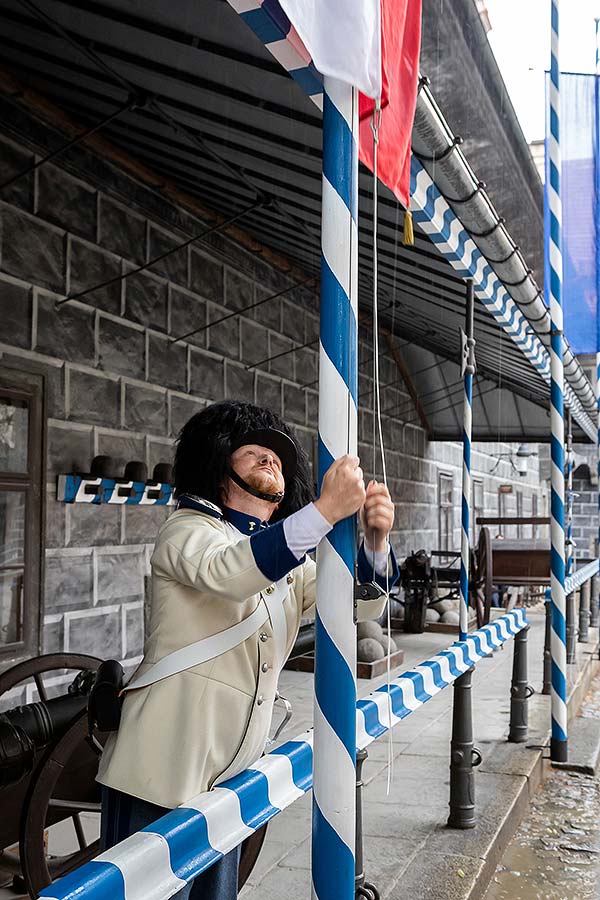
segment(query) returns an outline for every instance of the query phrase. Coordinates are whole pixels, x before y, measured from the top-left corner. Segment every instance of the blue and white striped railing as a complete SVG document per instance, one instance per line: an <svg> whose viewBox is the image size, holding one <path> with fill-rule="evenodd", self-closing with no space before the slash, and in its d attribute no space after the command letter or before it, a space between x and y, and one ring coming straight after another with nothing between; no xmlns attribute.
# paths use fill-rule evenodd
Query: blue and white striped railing
<svg viewBox="0 0 600 900"><path fill-rule="evenodd" d="M174 505L174 486L166 483L129 481L103 477L88 477L75 474L66 474L57 476L57 491L56 498L58 502L73 503L131 505Z"/></svg>
<svg viewBox="0 0 600 900"><path fill-rule="evenodd" d="M312 732L307 731L272 751L249 769L209 792L199 795L42 891L40 896L57 900L166 900L311 788L313 759ZM364 748L419 708L485 657L527 626L525 610L518 608L502 616L409 671L393 679L388 687L384 685L357 702L356 709L356 749Z"/></svg>
<svg viewBox="0 0 600 900"><path fill-rule="evenodd" d="M570 594L591 578L598 573L600 566L600 561L596 559L575 571L571 576L565 578L565 593Z"/></svg>

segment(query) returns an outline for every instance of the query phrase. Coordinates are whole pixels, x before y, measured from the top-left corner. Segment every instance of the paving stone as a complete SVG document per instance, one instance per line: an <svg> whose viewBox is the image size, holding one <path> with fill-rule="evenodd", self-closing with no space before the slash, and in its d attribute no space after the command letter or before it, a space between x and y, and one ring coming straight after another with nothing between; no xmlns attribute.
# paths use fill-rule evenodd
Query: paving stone
<svg viewBox="0 0 600 900"><path fill-rule="evenodd" d="M462 900L467 897L476 884L484 863L480 860L468 856L437 854L424 850L413 856L410 864L404 871L401 878L387 896L387 900L417 900Z"/></svg>
<svg viewBox="0 0 600 900"><path fill-rule="evenodd" d="M98 366L106 372L125 375L132 378L143 379L145 375L145 349L146 343L145 332L130 326L123 322L100 316L98 323Z"/></svg>
<svg viewBox="0 0 600 900"><path fill-rule="evenodd" d="M204 347L206 343L206 332L204 328L207 322L207 306L205 300L197 296L172 287L170 293L170 334L174 337L185 335L197 329L202 329L197 334L193 334L185 338L185 342Z"/></svg>
<svg viewBox="0 0 600 900"><path fill-rule="evenodd" d="M119 612L105 612L99 610L93 615L80 616L75 615L68 620L68 652L89 653L106 659L122 657L121 626L121 616ZM98 648L102 648L100 654Z"/></svg>
<svg viewBox="0 0 600 900"><path fill-rule="evenodd" d="M239 366L226 360L226 396L231 399L244 400L250 402L254 402L254 390L255 374L254 370L247 370L245 366Z"/></svg>
<svg viewBox="0 0 600 900"><path fill-rule="evenodd" d="M167 392L159 391L137 385L125 383L124 422L126 427L139 432L145 431L155 434L166 434L168 420L167 411Z"/></svg>
<svg viewBox="0 0 600 900"><path fill-rule="evenodd" d="M97 226L96 191L53 165L45 165L38 170L38 215L47 220L69 231L95 241Z"/></svg>
<svg viewBox="0 0 600 900"><path fill-rule="evenodd" d="M110 250L125 258L140 264L145 262L146 242L146 225L145 220L130 213L121 206L115 203L103 194L100 198L99 216L100 244Z"/></svg>
<svg viewBox="0 0 600 900"><path fill-rule="evenodd" d="M171 253L162 260L152 265L151 270L165 277L175 284L186 286L188 282L188 247ZM149 235L149 259L153 259L185 242L184 236L175 237L167 235L163 232L150 226Z"/></svg>
<svg viewBox="0 0 600 900"><path fill-rule="evenodd" d="M72 369L70 373L70 416L72 420L109 427L115 427L120 424L120 385L118 381L109 378L97 376L84 372Z"/></svg>
<svg viewBox="0 0 600 900"><path fill-rule="evenodd" d="M76 472L89 472L93 451L92 433L91 429L85 430L62 428L49 424L47 434L48 458L47 473L49 477L59 474L66 474Z"/></svg>
<svg viewBox="0 0 600 900"><path fill-rule="evenodd" d="M95 505L80 503L68 504L69 532L69 546L89 547L118 544L120 540L121 522L121 507L108 504Z"/></svg>
<svg viewBox="0 0 600 900"><path fill-rule="evenodd" d="M0 138L0 183L4 183L16 175L20 176L13 184L3 189L2 198L5 202L29 211L33 210L33 196L34 174L30 173L24 176L20 174L30 168L34 161L34 155L29 151L12 143L4 138Z"/></svg>
<svg viewBox="0 0 600 900"><path fill-rule="evenodd" d="M225 397L224 361L217 357L192 348L190 370L190 390L192 394L214 401L221 400Z"/></svg>
<svg viewBox="0 0 600 900"><path fill-rule="evenodd" d="M38 294L38 321L37 325L36 350L49 356L74 362L88 363L94 359L95 352L94 329L94 311L66 304L56 309L54 300L43 294Z"/></svg>
<svg viewBox="0 0 600 900"><path fill-rule="evenodd" d="M0 320L2 324L2 341L13 346L29 349L32 344L32 297L31 290L5 281L0 281Z"/></svg>
<svg viewBox="0 0 600 900"><path fill-rule="evenodd" d="M144 581L145 559L144 554L137 552L102 553L97 556L97 595L99 604L106 604L118 602L144 599Z"/></svg>
<svg viewBox="0 0 600 900"><path fill-rule="evenodd" d="M185 424L191 417L206 407L206 401L191 397L183 397L176 395L171 395L170 400L171 413L170 428L170 432L173 436L177 436Z"/></svg>
<svg viewBox="0 0 600 900"><path fill-rule="evenodd" d="M187 391L187 346L183 344L174 344L167 339L150 333L148 346L149 360L149 381L158 385L176 390Z"/></svg>
<svg viewBox="0 0 600 900"><path fill-rule="evenodd" d="M2 267L4 271L36 286L48 288L62 294L65 288L65 235L57 231L40 220L17 209L5 206L1 211L2 237Z"/></svg>
<svg viewBox="0 0 600 900"><path fill-rule="evenodd" d="M70 244L70 293L75 294L81 291L85 291L94 286L121 276L121 262L119 258L96 247L92 247L72 237ZM98 290L87 293L80 299L86 303L117 315L121 313L121 282L117 281Z"/></svg>
<svg viewBox="0 0 600 900"><path fill-rule="evenodd" d="M162 331L167 331L167 283L141 272L128 277L125 281L125 301L126 317L147 327Z"/></svg>
<svg viewBox="0 0 600 900"><path fill-rule="evenodd" d="M224 274L223 265L193 249L190 256L190 288L206 299L222 304L224 295Z"/></svg>
<svg viewBox="0 0 600 900"><path fill-rule="evenodd" d="M591 775L597 775L600 758L600 719L580 716L575 718L571 723L568 736L569 758L567 763L553 763L554 768L560 768Z"/></svg>
<svg viewBox="0 0 600 900"><path fill-rule="evenodd" d="M90 606L92 602L93 580L92 553L82 556L57 556L47 557L45 563L45 574L44 607L46 614L71 608L75 609Z"/></svg>

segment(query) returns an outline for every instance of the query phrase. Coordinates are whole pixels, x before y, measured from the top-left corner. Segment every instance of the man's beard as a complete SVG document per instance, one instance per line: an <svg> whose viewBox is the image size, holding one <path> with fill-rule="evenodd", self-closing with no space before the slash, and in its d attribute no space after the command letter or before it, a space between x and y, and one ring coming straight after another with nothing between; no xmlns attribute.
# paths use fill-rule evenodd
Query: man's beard
<svg viewBox="0 0 600 900"><path fill-rule="evenodd" d="M271 494L277 493L283 490L282 479L278 478L274 473L271 473L265 469L254 469L246 476L245 480L249 485L255 489L264 493Z"/></svg>

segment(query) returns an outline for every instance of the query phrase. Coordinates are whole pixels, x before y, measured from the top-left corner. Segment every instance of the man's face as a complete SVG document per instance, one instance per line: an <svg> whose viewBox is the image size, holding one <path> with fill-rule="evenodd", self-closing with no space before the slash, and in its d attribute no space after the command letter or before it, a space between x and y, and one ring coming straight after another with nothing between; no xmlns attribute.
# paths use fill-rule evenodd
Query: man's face
<svg viewBox="0 0 600 900"><path fill-rule="evenodd" d="M240 446L231 456L231 464L235 472L252 487L264 493L272 494L284 492L285 482L283 477L281 460L275 452L267 448L253 444Z"/></svg>

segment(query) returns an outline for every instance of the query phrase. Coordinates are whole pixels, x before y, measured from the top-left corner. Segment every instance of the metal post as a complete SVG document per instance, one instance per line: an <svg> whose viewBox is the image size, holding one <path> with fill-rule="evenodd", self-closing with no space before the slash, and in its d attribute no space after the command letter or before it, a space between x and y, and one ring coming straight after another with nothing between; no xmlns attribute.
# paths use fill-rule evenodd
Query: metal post
<svg viewBox="0 0 600 900"><path fill-rule="evenodd" d="M588 642L589 638L590 614L591 580L588 580L582 584L580 591L579 620L579 634L578 638L579 642Z"/></svg>
<svg viewBox="0 0 600 900"><path fill-rule="evenodd" d="M514 638L513 665L511 688L510 720L508 741L513 742L526 742L528 734L528 700L533 692L528 683L527 651L528 635L528 626L516 634Z"/></svg>
<svg viewBox="0 0 600 900"><path fill-rule="evenodd" d="M338 523L318 547L317 590L315 633L315 688L312 859L312 896L318 900L353 900L355 887L356 723L356 633L353 604L353 561L355 553L355 522L350 518ZM357 454L357 433L358 153L358 94L354 88L326 76L323 97L322 266L321 287L319 402L319 479L335 459L346 453Z"/></svg>
<svg viewBox="0 0 600 900"><path fill-rule="evenodd" d="M576 649L578 629L576 623L576 592L574 591L567 595L566 600L566 660L567 664L576 664Z"/></svg>
<svg viewBox="0 0 600 900"><path fill-rule="evenodd" d="M595 628L599 627L600 611L599 607L600 591L600 580L598 575L593 575L591 582L591 606L590 627Z"/></svg>
<svg viewBox="0 0 600 900"><path fill-rule="evenodd" d="M464 386L463 407L463 460L462 483L461 532L460 602L459 613L459 640L465 641L468 633L468 622L469 586L468 582L470 555L469 530L471 487L471 445L472 423L472 387L475 370L474 312L473 279L467 279L465 325L466 333L461 332L463 352L462 370Z"/></svg>
<svg viewBox="0 0 600 900"><path fill-rule="evenodd" d="M474 747L473 738L471 685L473 669L470 669L455 681L454 692L450 771L450 814L447 823L449 827L464 829L472 828L476 825L475 810L475 789L473 768L481 763L481 753Z"/></svg>
<svg viewBox="0 0 600 900"><path fill-rule="evenodd" d="M551 619L552 611L550 595L550 590L546 591L545 610L545 634L543 660L543 679L542 694L547 695L551 693L552 663L550 646L551 644Z"/></svg>
<svg viewBox="0 0 600 900"><path fill-rule="evenodd" d="M568 754L567 738L565 584L564 483L564 395L562 280L561 227L562 217L560 189L561 159L559 134L559 0L551 0L550 127L550 136L547 141L550 177L546 192L549 216L549 270L551 326L551 565L552 621L551 649L552 659L552 689L551 698L552 720L551 757L552 761L566 761Z"/></svg>
<svg viewBox="0 0 600 900"><path fill-rule="evenodd" d="M356 826L355 849L355 897L367 900L379 900L380 895L376 887L367 881L363 869L363 844L362 821L362 790L363 786L362 775L363 765L368 756L367 749L357 750L356 759Z"/></svg>

